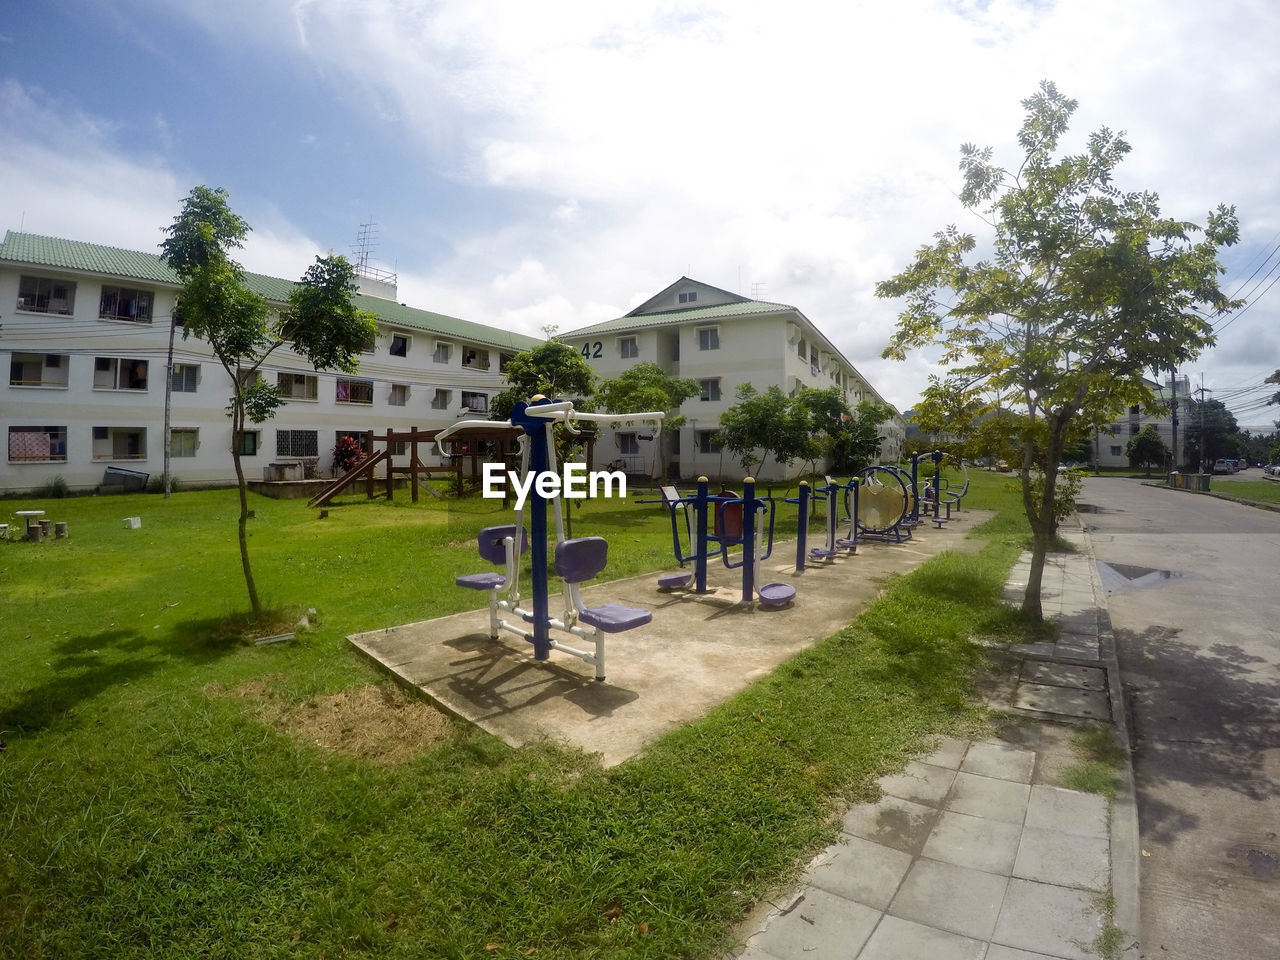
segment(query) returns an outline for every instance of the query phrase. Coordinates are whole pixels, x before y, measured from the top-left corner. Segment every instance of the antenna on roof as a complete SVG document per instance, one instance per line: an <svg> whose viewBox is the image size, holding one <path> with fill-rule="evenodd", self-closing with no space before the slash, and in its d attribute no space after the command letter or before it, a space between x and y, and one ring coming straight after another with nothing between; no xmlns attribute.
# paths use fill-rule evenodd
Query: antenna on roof
<svg viewBox="0 0 1280 960"><path fill-rule="evenodd" d="M767 283L762 281L757 281L751 283L752 291L752 299L759 299L759 295Z"/></svg>
<svg viewBox="0 0 1280 960"><path fill-rule="evenodd" d="M378 245L378 226L371 218L359 226L356 245L352 247L354 273L361 279L360 292L392 300L396 300L396 289L398 280L396 272L378 268L372 264L372 252Z"/></svg>

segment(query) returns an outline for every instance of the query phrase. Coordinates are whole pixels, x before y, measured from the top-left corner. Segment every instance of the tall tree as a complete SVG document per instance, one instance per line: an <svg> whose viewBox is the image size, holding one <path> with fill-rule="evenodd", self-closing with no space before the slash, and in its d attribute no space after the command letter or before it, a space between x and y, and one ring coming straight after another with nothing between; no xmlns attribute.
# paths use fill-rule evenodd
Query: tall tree
<svg viewBox="0 0 1280 960"><path fill-rule="evenodd" d="M1242 451L1243 442L1236 418L1221 400L1210 399L1199 401L1193 400L1188 403L1183 421L1186 426L1186 442L1188 462L1200 464L1206 472L1211 471L1215 460L1222 458L1236 458Z"/></svg>
<svg viewBox="0 0 1280 960"><path fill-rule="evenodd" d="M1264 383L1273 384L1280 386L1280 369L1277 369L1274 373L1265 378ZM1280 404L1280 389L1274 395L1267 400L1268 405Z"/></svg>
<svg viewBox="0 0 1280 960"><path fill-rule="evenodd" d="M229 405L232 428L232 455L239 493L238 538L242 567L252 610L256 616L262 613L247 549L247 485L241 460L245 450L247 424L267 421L282 401L276 387L263 380L258 371L271 353L286 344L318 369L356 370L358 353L377 336L374 315L355 309L350 299L356 288L353 268L342 256L318 257L291 293L287 307L274 320L265 298L246 287L242 267L230 257L230 251L241 247L251 227L229 209L227 190L201 185L190 192L161 245L162 257L183 283L178 297L184 338L192 336L205 340L230 378L232 394Z"/></svg>
<svg viewBox="0 0 1280 960"><path fill-rule="evenodd" d="M1013 169L995 164L991 147L961 146L962 204L991 226L990 256L974 260L978 240L952 225L936 234L902 273L877 285L877 296L906 299L885 356L903 360L911 349L940 346L945 375L931 378L917 419L959 432L974 421L963 415L1007 407L1015 414L1023 504L1033 533L1032 562L1022 608L1029 617L1042 619L1040 593L1045 559L1056 531L1056 467L1075 427L1108 423L1127 405L1154 401L1142 378L1145 370L1175 368L1214 342L1208 315L1238 307L1218 286L1218 248L1236 242L1238 227L1233 207L1209 212L1205 228L1162 216L1155 192L1122 192L1114 184L1115 171L1130 148L1123 136L1103 127L1091 135L1083 152L1059 155L1059 143L1078 104L1047 81L1022 104L1026 112L1017 138L1024 155Z"/></svg>

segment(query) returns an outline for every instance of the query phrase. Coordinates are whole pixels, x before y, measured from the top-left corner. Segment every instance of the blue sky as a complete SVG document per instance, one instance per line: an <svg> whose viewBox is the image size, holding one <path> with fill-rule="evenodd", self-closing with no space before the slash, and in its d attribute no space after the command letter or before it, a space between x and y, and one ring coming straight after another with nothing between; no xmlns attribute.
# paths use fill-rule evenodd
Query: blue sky
<svg viewBox="0 0 1280 960"><path fill-rule="evenodd" d="M1022 100L1046 77L1079 101L1074 144L1102 124L1127 131L1133 148L1120 185L1160 192L1166 213L1198 221L1219 201L1238 205L1245 242L1226 253L1228 291L1255 289L1257 304L1222 329L1220 345L1181 371L1217 392L1247 425L1269 425L1280 413L1261 404L1263 376L1280 366L1280 290L1263 292L1280 270L1280 194L1275 157L1280 156L1280 8L1269 0L1059 0L919 0L915 3L729 0L433 0L0 0L0 227L151 250L192 185L224 186L255 232L241 259L253 270L297 278L317 252L350 253L362 221L378 223L376 265L399 272L401 301L533 335L549 323L564 330L620 315L683 274L747 295L794 304L818 324L892 403L908 408L934 367L925 355L901 364L878 359L894 323L895 307L872 296L874 284L902 268L915 248L948 223L981 231L957 201L959 143L990 144L1012 164Z"/></svg>

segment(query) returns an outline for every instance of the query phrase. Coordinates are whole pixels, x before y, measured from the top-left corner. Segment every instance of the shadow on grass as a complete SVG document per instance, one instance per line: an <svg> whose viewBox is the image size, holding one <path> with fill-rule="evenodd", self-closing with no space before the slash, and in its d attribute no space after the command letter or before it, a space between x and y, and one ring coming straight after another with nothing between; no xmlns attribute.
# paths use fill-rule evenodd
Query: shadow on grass
<svg viewBox="0 0 1280 960"><path fill-rule="evenodd" d="M79 715L76 708L113 688L142 681L172 663L182 661L198 665L211 663L245 646L242 626L248 619L247 614L223 618L204 618L185 621L150 636L138 630L117 629L67 638L54 645L48 663L53 676L16 694L16 701L0 710L0 730L32 734L59 723L74 725L84 723L89 717Z"/></svg>

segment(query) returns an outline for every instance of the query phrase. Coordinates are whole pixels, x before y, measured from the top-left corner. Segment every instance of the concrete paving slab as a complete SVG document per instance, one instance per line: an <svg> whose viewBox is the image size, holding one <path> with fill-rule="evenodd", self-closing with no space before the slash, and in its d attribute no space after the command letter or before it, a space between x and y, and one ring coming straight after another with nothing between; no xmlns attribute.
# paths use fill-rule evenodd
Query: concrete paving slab
<svg viewBox="0 0 1280 960"><path fill-rule="evenodd" d="M1035 760L1034 752L1020 749L1011 745L997 742L986 741L973 743L969 748L960 767L962 772L1023 783L1030 783Z"/></svg>
<svg viewBox="0 0 1280 960"><path fill-rule="evenodd" d="M826 849L814 862L806 873L805 882L833 894L882 910L888 906L912 863L912 855L857 837L849 837L842 842Z"/></svg>
<svg viewBox="0 0 1280 960"><path fill-rule="evenodd" d="M1019 683L1014 702L1017 708L1064 716L1100 720L1110 720L1110 701L1106 691L1083 690L1074 688L1035 683Z"/></svg>
<svg viewBox="0 0 1280 960"><path fill-rule="evenodd" d="M896 797L886 796L875 804L856 804L846 812L842 822L842 830L849 835L860 837L908 854L917 854L921 851L939 812L934 808Z"/></svg>
<svg viewBox="0 0 1280 960"><path fill-rule="evenodd" d="M490 641L487 609L350 636L348 641L401 682L514 746L550 737L600 755L606 767L624 761L667 732L696 719L795 654L845 627L879 592L886 577L907 572L941 551L975 552L982 544L963 538L964 530L987 519L988 513L971 511L949 529L920 531L908 544L865 544L847 563L808 567L801 575L794 572L794 543L778 542L772 562L798 590L795 602L781 609L741 603L741 574L715 565L709 572L710 597L657 591L655 574L588 586L583 595L588 607L610 602L654 611L652 623L606 639L606 682L596 683L592 666L556 651L547 662L534 661L531 645L509 633ZM552 598L552 613L559 615L559 595ZM589 646L575 637L570 646Z"/></svg>
<svg viewBox="0 0 1280 960"><path fill-rule="evenodd" d="M982 941L950 933L919 923L891 916L886 916L861 952L857 956L857 960L903 960L907 958L927 958L931 960L983 960L986 944Z"/></svg>
<svg viewBox="0 0 1280 960"><path fill-rule="evenodd" d="M991 944L987 954L985 960L1065 960L1059 956L1052 956L1018 949L999 944ZM750 960L744 956L743 960Z"/></svg>
<svg viewBox="0 0 1280 960"><path fill-rule="evenodd" d="M811 887L788 912L773 917L766 928L749 946L784 960L812 960L816 957L854 957L870 937L881 917L880 911Z"/></svg>
<svg viewBox="0 0 1280 960"><path fill-rule="evenodd" d="M1026 828L1022 833L1013 870L1014 877L1102 892L1106 888L1109 876L1109 838L1083 836L1054 829Z"/></svg>
<svg viewBox="0 0 1280 960"><path fill-rule="evenodd" d="M923 848L924 857L987 872L1009 875L1013 869L1018 852L1021 835L1021 825L971 816L950 811L943 811Z"/></svg>
<svg viewBox="0 0 1280 960"><path fill-rule="evenodd" d="M919 758L924 762L936 766L958 769L963 761L970 742L951 737L943 737L936 748L929 755Z"/></svg>
<svg viewBox="0 0 1280 960"><path fill-rule="evenodd" d="M1096 906L1096 894L1076 889L1014 878L1010 880L993 938L994 942L1022 949L1075 960L1094 960L1097 956L1093 946L1102 929L1102 917Z"/></svg>
<svg viewBox="0 0 1280 960"><path fill-rule="evenodd" d="M1107 802L1106 798L1100 795L1044 785L1034 785L1032 789L1025 824L1027 828L1046 829L1056 829L1066 833L1089 837L1106 838L1109 832Z"/></svg>
<svg viewBox="0 0 1280 960"><path fill-rule="evenodd" d="M952 811L1014 824L1023 824L1030 794L1031 785L958 772L950 795L945 800L944 807Z"/></svg>
<svg viewBox="0 0 1280 960"><path fill-rule="evenodd" d="M1022 669L1022 679L1026 682L1091 690L1106 690L1106 672L1101 668L1087 667L1069 664L1041 662L1027 662Z"/></svg>
<svg viewBox="0 0 1280 960"><path fill-rule="evenodd" d="M1009 878L968 868L921 858L911 868L888 909L891 915L979 940L988 940L994 931Z"/></svg>
<svg viewBox="0 0 1280 960"><path fill-rule="evenodd" d="M922 804L938 806L947 795L957 775L955 770L912 761L906 767L902 773L884 778L880 781L881 788L886 794Z"/></svg>

